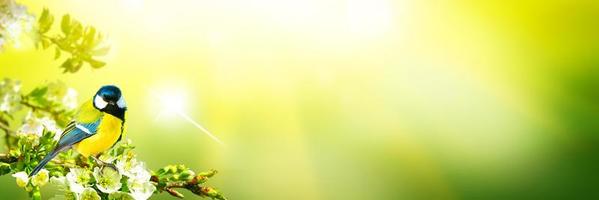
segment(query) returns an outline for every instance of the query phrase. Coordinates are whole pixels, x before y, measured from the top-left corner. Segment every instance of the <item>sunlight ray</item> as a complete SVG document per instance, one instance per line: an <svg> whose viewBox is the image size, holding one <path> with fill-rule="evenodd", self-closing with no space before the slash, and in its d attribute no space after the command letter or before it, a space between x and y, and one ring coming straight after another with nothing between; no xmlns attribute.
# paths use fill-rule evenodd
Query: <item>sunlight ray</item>
<svg viewBox="0 0 599 200"><path fill-rule="evenodd" d="M183 113L184 99L182 94L175 93L161 96L154 92L155 91L150 91L151 95L158 99L162 104L161 108L157 114L156 119L161 116L166 114L171 113L175 114L199 129L213 140L220 144L220 145L225 146L225 144L217 137L203 126L197 122L184 112Z"/></svg>

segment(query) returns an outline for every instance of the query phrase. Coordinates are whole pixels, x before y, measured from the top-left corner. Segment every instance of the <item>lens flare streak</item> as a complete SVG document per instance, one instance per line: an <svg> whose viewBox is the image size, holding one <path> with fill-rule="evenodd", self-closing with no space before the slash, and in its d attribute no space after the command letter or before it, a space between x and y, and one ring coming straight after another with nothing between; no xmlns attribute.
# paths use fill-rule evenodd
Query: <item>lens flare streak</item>
<svg viewBox="0 0 599 200"><path fill-rule="evenodd" d="M171 113L175 114L199 129L207 135L213 140L220 144L220 145L225 146L225 144L217 137L203 126L197 122L184 112L183 113L184 96L179 93L174 93L160 96L155 92L151 90L150 93L154 98L159 100L163 104L161 109L155 118L158 119L162 115L167 113Z"/></svg>
<svg viewBox="0 0 599 200"><path fill-rule="evenodd" d="M186 114L180 111L175 112L181 117L199 129L207 135L212 139L222 145L225 146L225 145L222 141L209 131L200 124L195 121L190 117Z"/></svg>

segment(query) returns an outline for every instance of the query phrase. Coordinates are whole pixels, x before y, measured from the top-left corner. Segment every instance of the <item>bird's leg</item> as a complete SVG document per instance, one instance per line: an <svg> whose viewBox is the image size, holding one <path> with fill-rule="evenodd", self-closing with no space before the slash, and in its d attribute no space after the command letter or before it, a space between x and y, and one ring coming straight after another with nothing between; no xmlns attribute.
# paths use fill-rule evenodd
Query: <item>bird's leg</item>
<svg viewBox="0 0 599 200"><path fill-rule="evenodd" d="M118 172L118 168L113 164L108 162L105 162L98 158L99 156L95 157L97 156L91 156L100 167L102 168L106 166L110 167L116 171Z"/></svg>

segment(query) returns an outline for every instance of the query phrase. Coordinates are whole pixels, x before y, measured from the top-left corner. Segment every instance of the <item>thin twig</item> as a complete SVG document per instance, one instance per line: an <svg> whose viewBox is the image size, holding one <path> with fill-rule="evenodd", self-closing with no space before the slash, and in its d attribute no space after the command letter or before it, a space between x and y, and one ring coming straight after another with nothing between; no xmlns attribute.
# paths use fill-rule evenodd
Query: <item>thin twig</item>
<svg viewBox="0 0 599 200"><path fill-rule="evenodd" d="M186 189L195 194L199 196L202 196L214 198L222 200L226 200L227 199L211 187L205 187L198 184L205 181L209 177L201 175L198 175L188 181L167 182L163 188L157 188L161 191L166 191L171 195L179 198L183 198L182 194L175 190L175 188L181 188ZM152 176L150 180L155 185L160 185L158 176Z"/></svg>
<svg viewBox="0 0 599 200"><path fill-rule="evenodd" d="M0 153L0 162L7 163L12 163L17 161L18 159L14 157L11 157L10 155L2 153Z"/></svg>
<svg viewBox="0 0 599 200"><path fill-rule="evenodd" d="M28 107L34 111L38 111L37 110L45 112L49 114L51 114L54 119L59 119L59 115L63 112L59 111L54 111L48 108L46 108L31 104L31 103L25 100L28 99L24 96L22 96L20 103L25 106Z"/></svg>
<svg viewBox="0 0 599 200"><path fill-rule="evenodd" d="M7 134L11 134L15 132L9 128L11 127L9 127L5 124L4 123L0 123L0 129L1 129L7 133Z"/></svg>

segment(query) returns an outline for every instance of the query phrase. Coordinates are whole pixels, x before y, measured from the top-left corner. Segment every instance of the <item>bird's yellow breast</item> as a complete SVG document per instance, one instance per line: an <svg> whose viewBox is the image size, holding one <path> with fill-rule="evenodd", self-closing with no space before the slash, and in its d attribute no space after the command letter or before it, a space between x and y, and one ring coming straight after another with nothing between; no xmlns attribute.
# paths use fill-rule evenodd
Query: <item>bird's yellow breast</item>
<svg viewBox="0 0 599 200"><path fill-rule="evenodd" d="M115 144L122 133L122 129L123 121L118 118L113 116L109 114L105 114L102 116L102 120L98 127L96 134L90 137L83 140L74 146L74 149L86 157L91 155L94 156L107 150L111 148Z"/></svg>

